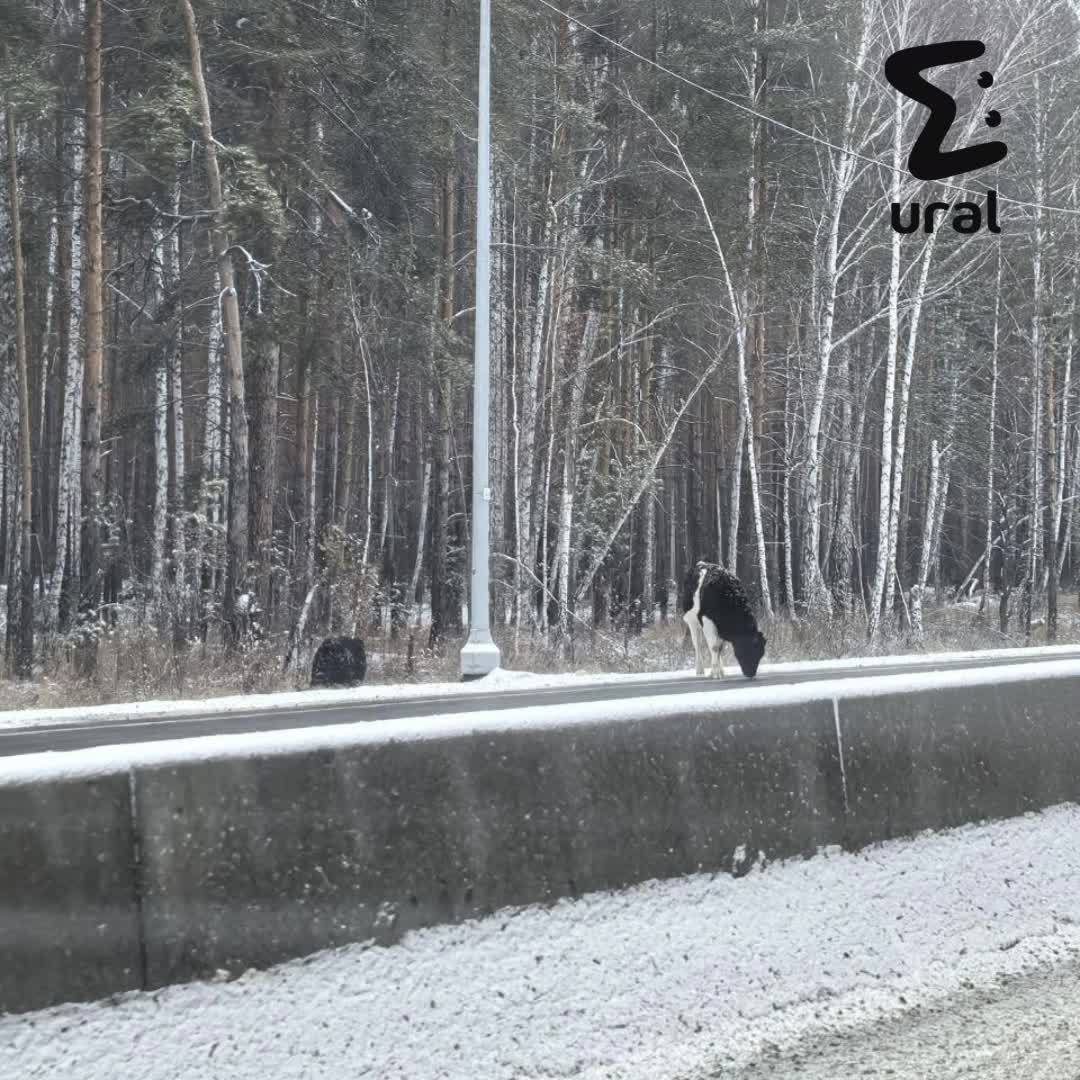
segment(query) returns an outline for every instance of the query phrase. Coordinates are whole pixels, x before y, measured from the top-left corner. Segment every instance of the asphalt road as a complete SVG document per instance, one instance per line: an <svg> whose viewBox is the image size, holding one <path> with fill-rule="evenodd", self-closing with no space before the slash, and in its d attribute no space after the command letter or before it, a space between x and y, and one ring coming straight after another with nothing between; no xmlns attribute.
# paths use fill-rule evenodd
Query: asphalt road
<svg viewBox="0 0 1080 1080"><path fill-rule="evenodd" d="M68 751L86 748L222 734L237 734L402 718L409 718L542 705L568 705L645 696L711 692L721 693L751 685L730 662L726 679L718 681L689 677L644 681L632 679L593 684L585 687L510 690L331 705L291 705L273 710L262 709L218 715L198 715L199 703L192 702L192 715L173 713L167 716L118 717L114 719L0 729L0 757L45 751ZM917 660L902 665L838 668L794 674L761 672L752 684L757 687L841 678L920 673L950 669L1046 662L1045 655L1027 659L1010 658L985 661L926 662Z"/></svg>
<svg viewBox="0 0 1080 1080"><path fill-rule="evenodd" d="M1080 960L1074 960L1036 973L1007 978L991 991L974 991L933 1006L896 1015L885 1022L858 1027L843 1034L810 1035L791 1048L769 1054L742 1069L701 1072L699 1080L844 1080L856 1077L888 1077L892 1080L1078 1080L1080 1076Z"/></svg>

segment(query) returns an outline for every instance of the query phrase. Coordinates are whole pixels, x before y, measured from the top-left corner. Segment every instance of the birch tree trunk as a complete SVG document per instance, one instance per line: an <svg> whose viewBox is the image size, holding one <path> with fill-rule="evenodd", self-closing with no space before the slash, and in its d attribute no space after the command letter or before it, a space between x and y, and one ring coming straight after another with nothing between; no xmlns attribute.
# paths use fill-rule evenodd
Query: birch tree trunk
<svg viewBox="0 0 1080 1080"><path fill-rule="evenodd" d="M174 586L176 597L175 628L178 639L185 637L193 612L193 600L188 582L188 552L186 491L187 481L183 367L184 345L183 293L181 275L179 229L172 229L165 246L166 280L175 293L177 310L176 327L168 354L173 438L173 499L172 503ZM173 214L180 213L180 189L178 183L173 190Z"/></svg>
<svg viewBox="0 0 1080 1080"><path fill-rule="evenodd" d="M747 445L748 469L750 481L752 510L757 546L758 565L762 607L767 616L772 614L771 594L768 577L768 569L759 474L753 436L754 424L751 408L744 353L740 350L738 369L739 392L745 417L745 426L748 432Z"/></svg>
<svg viewBox="0 0 1080 1080"><path fill-rule="evenodd" d="M490 477L492 500L490 511L490 529L492 550L495 557L491 570L491 613L494 627L499 628L505 623L505 560L499 557L506 553L506 519L507 425L506 406L507 368L513 361L508 355L507 329L508 325L507 298L509 289L517 287L513 261L506 256L507 245L513 247L514 237L513 223L508 224L506 218L506 184L495 175L492 179L493 215L492 280L491 367L492 447Z"/></svg>
<svg viewBox="0 0 1080 1080"><path fill-rule="evenodd" d="M794 543L791 509L792 493L791 473L794 456L794 425L792 413L793 383L789 351L785 363L784 414L784 458L782 500L782 523L783 565L784 579L783 590L786 606L791 616L795 610Z"/></svg>
<svg viewBox="0 0 1080 1080"><path fill-rule="evenodd" d="M766 348L767 262L764 235L767 207L766 147L768 128L762 116L768 109L768 64L766 51L757 44L758 36L768 34L768 0L758 0L751 17L754 42L747 70L749 98L759 115L751 117L749 123L749 172L747 198L747 256L742 307L745 325L746 376L748 383L747 411L748 437L752 443L750 456L752 509L760 517L762 496L760 490L764 468L764 418ZM764 535L762 530L759 557L759 575L763 583L763 593L769 599L768 564L765 558Z"/></svg>
<svg viewBox="0 0 1080 1080"><path fill-rule="evenodd" d="M329 245L324 243L325 216L318 204L312 210L311 226L314 242L322 251L320 264L312 269L300 304L302 319L315 323L318 328L312 342L299 350L296 379L297 396L296 417L297 435L294 514L300 523L300 537L295 556L299 586L296 596L300 604L314 586L315 552L318 543L317 522L310 512L313 499L312 490L315 479L315 461L314 398L316 390L313 368L319 346L330 347L336 366L340 366L341 334L337 328L326 329L322 317L322 281L333 273ZM321 163L324 151L324 126L321 114L317 114L312 124L309 157L317 165Z"/></svg>
<svg viewBox="0 0 1080 1080"><path fill-rule="evenodd" d="M1044 236L1042 204L1044 200L1043 152L1044 120L1041 103L1040 80L1037 73L1034 77L1035 93L1035 161L1034 165L1035 227L1034 236L1032 309L1030 337L1032 354L1031 405L1031 470L1029 546L1022 599L1022 616L1026 636L1030 637L1032 628L1034 596L1038 583L1046 514L1043 504L1043 423L1043 370L1042 317L1041 313L1043 289L1042 263Z"/></svg>
<svg viewBox="0 0 1080 1080"><path fill-rule="evenodd" d="M380 555L386 550L389 525L393 506L393 491L396 486L395 474L395 455L399 422L401 371L399 367L395 375L395 384L390 413L390 418L386 449L386 470L384 480L383 509L380 525L379 549ZM371 435L369 431L369 456L373 456L373 449L371 445Z"/></svg>
<svg viewBox="0 0 1080 1080"><path fill-rule="evenodd" d="M219 558L218 530L223 519L222 510L227 501L222 490L223 476L222 428L224 413L222 370L222 333L221 308L216 298L221 294L220 279L214 271L215 299L210 313L207 353L207 395L203 438L202 479L200 497L200 556L202 564L202 603L204 613L212 606L216 592L216 583Z"/></svg>
<svg viewBox="0 0 1080 1080"><path fill-rule="evenodd" d="M1049 643L1056 642L1058 634L1058 591L1057 526L1052 506L1046 536L1045 562L1047 581L1047 592L1046 638ZM1046 365L1047 369L1046 414L1047 440L1046 453L1048 474L1046 480L1047 489L1052 493L1055 500L1057 487L1057 435L1055 411L1055 375L1053 359L1049 357Z"/></svg>
<svg viewBox="0 0 1080 1080"><path fill-rule="evenodd" d="M54 538L53 521L55 473L54 468L55 431L52 427L52 375L57 357L57 343L61 336L58 325L57 284L60 272L59 257L60 225L58 213L52 212L49 219L46 271L47 279L42 332L39 342L37 416L37 468L35 484L35 516L40 556L40 587L44 598L48 585L50 539ZM57 193L57 205L63 202L62 190ZM46 601L44 613L47 630L48 609Z"/></svg>
<svg viewBox="0 0 1080 1080"><path fill-rule="evenodd" d="M746 428L746 419L740 405L738 412L737 432L732 460L729 520L727 539L726 567L733 574L738 574L738 559L742 494L742 475L745 452Z"/></svg>
<svg viewBox="0 0 1080 1080"><path fill-rule="evenodd" d="M1075 330L1077 291L1080 287L1080 277L1075 263L1071 280L1068 332L1065 353L1065 368L1063 379L1060 410L1057 470L1053 523L1053 534L1059 541L1056 566L1057 577L1060 582L1069 545L1068 523L1065 527L1065 536L1062 531L1069 460L1071 411L1070 402L1072 391L1072 364L1075 345Z"/></svg>
<svg viewBox="0 0 1080 1080"><path fill-rule="evenodd" d="M316 552L318 544L317 478L317 453L319 433L320 403L320 394L316 391L311 394L310 449L308 460L309 475L305 490L307 499L306 511L307 527L305 541L305 559L304 580L312 585L316 584Z"/></svg>
<svg viewBox="0 0 1080 1080"><path fill-rule="evenodd" d="M992 560L993 552L996 446L997 406L999 369L998 364L1000 332L1000 311L1002 260L1001 251L999 247L997 266L997 286L995 290L995 299L992 337L987 479L986 490L986 533L984 551L983 589L979 612L984 615L988 609L991 585Z"/></svg>
<svg viewBox="0 0 1080 1080"><path fill-rule="evenodd" d="M890 266L888 296L888 333L879 484L878 545L874 578L871 591L868 636L871 642L876 638L886 591L887 576L890 566L889 542L892 500L893 466L893 428L895 404L896 374L899 346L899 322L901 237L893 230L890 241ZM904 112L902 96L896 92L893 113L892 167L890 183L890 202L900 202L902 172Z"/></svg>
<svg viewBox="0 0 1080 1080"><path fill-rule="evenodd" d="M408 612L407 623L412 623L412 613L416 603L416 594L420 585L430 503L432 463L429 457L425 462L421 483L419 519L417 529L417 547L408 595ZM419 625L419 614L417 614L417 625Z"/></svg>
<svg viewBox="0 0 1080 1080"><path fill-rule="evenodd" d="M189 0L179 0L185 23L206 163L210 208L214 218L211 234L222 292L220 297L230 389L230 477L228 511L227 556L224 608L227 644L232 648L238 643L237 600L246 581L248 556L248 509L249 485L248 440L240 316L229 240L223 223L225 204L211 119L209 98L204 78L200 44L194 12Z"/></svg>
<svg viewBox="0 0 1080 1080"><path fill-rule="evenodd" d="M922 609L922 600L929 574L934 528L937 515L937 501L939 493L939 473L941 457L938 440L934 439L931 446L931 460L924 520L924 528L919 567L916 583L912 590L911 607L912 631L918 641L923 637Z"/></svg>
<svg viewBox="0 0 1080 1080"><path fill-rule="evenodd" d="M82 183L85 155L85 118L76 112L72 129L72 171L75 178L71 191L67 350L65 361L57 498L56 557L49 598L47 624L52 628L66 630L77 603L81 557L81 427L84 356L82 344L83 318L83 250L84 204Z"/></svg>
<svg viewBox="0 0 1080 1080"><path fill-rule="evenodd" d="M1065 534L1060 559L1072 553L1072 561L1074 580L1077 580L1077 553L1073 551L1074 540L1077 534L1076 523L1077 516L1080 511L1080 430L1075 430L1074 424L1073 445L1073 458L1071 472L1071 480L1069 491L1070 504L1066 517Z"/></svg>
<svg viewBox="0 0 1080 1080"><path fill-rule="evenodd" d="M824 267L818 278L818 288L823 297L817 340L817 368L807 434L806 465L803 483L804 524L802 571L803 604L807 610L816 613L831 613L831 595L823 580L821 552L821 519L822 425L833 350L836 307L840 281L839 260L840 232L845 204L856 173L856 160L852 155L839 153L830 159L830 183L828 220L825 236ZM858 75L864 68L868 49L871 15L869 2L863 1L861 13L861 27L852 78L847 82L844 120L840 142L844 147L852 143L858 94Z"/></svg>
<svg viewBox="0 0 1080 1080"><path fill-rule="evenodd" d="M690 168L678 140L663 129L656 120L634 102L636 106L666 143L678 161L682 178L687 182L701 209L720 267L727 303L735 318L735 335L738 395L746 441L747 460L751 494L752 517L754 524L762 607L767 615L772 615L772 609L758 470L753 434L754 422L749 393L747 370L747 336L749 327L746 312L739 300L727 259L706 199L693 172Z"/></svg>
<svg viewBox="0 0 1080 1080"><path fill-rule="evenodd" d="M598 310L590 309L586 317L586 323L576 361L571 374L571 395L566 421L563 451L563 464L554 576L556 581L560 640L564 649L568 649L571 629L571 558L578 452L578 435L583 413L587 375L598 336L600 319Z"/></svg>
<svg viewBox="0 0 1080 1080"><path fill-rule="evenodd" d="M542 253L532 325L530 330L520 414L515 419L515 471L516 562L514 575L515 607L515 626L520 629L523 623L533 623L532 584L530 574L535 563L536 554L531 542L534 535L532 508L536 474L536 448L540 415L538 404L545 326L552 272L550 251L554 240L554 210L549 208L546 214L541 249Z"/></svg>
<svg viewBox="0 0 1080 1080"><path fill-rule="evenodd" d="M153 526L150 573L152 618L158 623L165 615L165 570L167 527L169 466L168 442L169 402L169 375L168 350L155 342L151 359L154 378L153 428L154 432L154 478ZM162 228L156 224L152 229L153 251L151 269L151 297L150 312L159 325L165 305L165 293L163 263L166 239Z"/></svg>
<svg viewBox="0 0 1080 1080"><path fill-rule="evenodd" d="M921 317L936 234L927 241L915 294L912 300L896 423L896 446L894 454L888 529L888 562L889 568L884 596L885 608L889 608L889 599L893 594L893 583L897 582L898 539L901 510L911 388Z"/></svg>

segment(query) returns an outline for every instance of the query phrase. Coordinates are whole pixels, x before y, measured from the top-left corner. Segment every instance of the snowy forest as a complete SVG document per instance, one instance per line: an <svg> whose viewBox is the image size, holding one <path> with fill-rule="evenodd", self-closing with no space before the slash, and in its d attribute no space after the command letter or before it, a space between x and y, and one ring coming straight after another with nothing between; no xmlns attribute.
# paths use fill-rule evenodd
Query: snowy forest
<svg viewBox="0 0 1080 1080"><path fill-rule="evenodd" d="M496 0L493 13L492 518L492 626L507 663L535 651L552 664L578 664L596 642L681 641L677 582L701 556L734 568L752 593L773 651L918 647L950 611L987 645L1072 636L1080 571L1080 363L1075 365L1080 250L1080 4L1055 0ZM469 583L478 5L470 0L135 0L0 0L3 197L0 207L0 546L8 675L122 681L121 668L138 663L149 681L177 667L268 686L327 633L358 633L412 674L458 655ZM883 62L899 47L961 38L985 41L985 57L934 73L959 104L951 145L1003 139L1009 155L994 167L944 183L915 181L906 160L928 113L886 83ZM935 231L895 232L889 207L969 200L984 208L993 188L1000 231L958 232L940 212Z"/></svg>

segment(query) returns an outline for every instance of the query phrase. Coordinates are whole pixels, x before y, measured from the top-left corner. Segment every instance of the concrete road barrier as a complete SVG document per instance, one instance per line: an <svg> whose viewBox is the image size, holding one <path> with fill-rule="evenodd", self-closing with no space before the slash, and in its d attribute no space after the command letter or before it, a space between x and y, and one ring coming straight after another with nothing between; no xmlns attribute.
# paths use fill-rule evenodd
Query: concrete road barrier
<svg viewBox="0 0 1080 1080"><path fill-rule="evenodd" d="M927 829L1016 814L1080 798L1080 662L1058 662L990 671L816 683L554 709L550 707L441 721L392 722L274 737L167 744L12 758L0 763L0 1011L18 1011L258 967L350 942L390 943L409 930L640 882L698 872L740 874L765 861L813 854L825 845L861 846Z"/></svg>
<svg viewBox="0 0 1080 1080"><path fill-rule="evenodd" d="M137 841L133 831L128 776L124 772L91 780L65 779L32 784L0 785L0 1011L29 1010L66 1000L89 1000L145 985L136 877Z"/></svg>
<svg viewBox="0 0 1080 1080"><path fill-rule="evenodd" d="M848 806L847 846L855 848L928 829L943 829L979 820L1007 818L1080 798L1080 679L1064 678L942 688L934 692L847 696L837 701L839 730L847 780Z"/></svg>
<svg viewBox="0 0 1080 1080"><path fill-rule="evenodd" d="M757 851L772 859L812 853L823 843L840 843L844 827L832 709L828 703L811 703L797 709L760 709L726 714L720 724L698 716L499 733L417 741L394 741L334 751L194 764L135 772L135 806L144 845L140 871L148 984L155 986L204 976L218 969L238 971L360 939L389 943L411 929L483 915L507 906L540 902L700 871L747 869Z"/></svg>

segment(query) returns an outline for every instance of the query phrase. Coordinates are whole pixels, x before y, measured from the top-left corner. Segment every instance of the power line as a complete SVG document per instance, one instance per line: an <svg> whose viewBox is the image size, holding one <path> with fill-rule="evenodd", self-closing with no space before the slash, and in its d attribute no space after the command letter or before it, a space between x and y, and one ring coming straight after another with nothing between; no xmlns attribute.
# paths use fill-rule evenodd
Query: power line
<svg viewBox="0 0 1080 1080"><path fill-rule="evenodd" d="M886 162L832 142L772 117L708 87L646 56L627 45L603 33L547 0L535 0L539 4L575 24L588 33L664 74L725 104L776 127L844 155L849 156L890 172L899 172L903 175L908 175ZM999 194L998 201L1024 208L1076 215L1080 214L1080 209L1026 201ZM944 181L935 181L942 187L966 194L974 192L972 188Z"/></svg>

